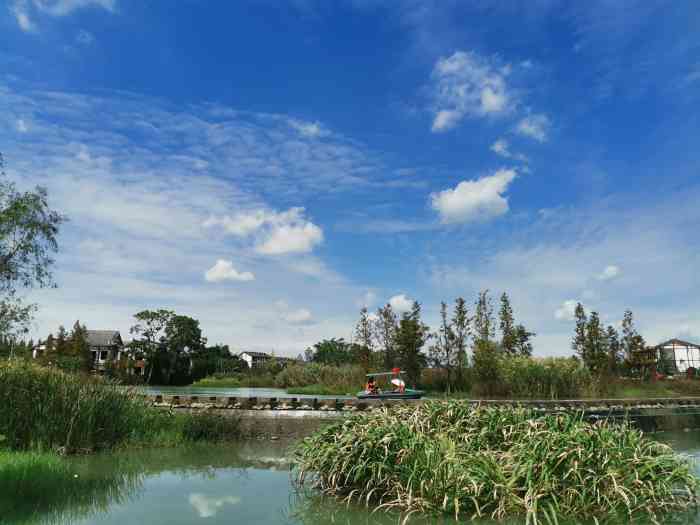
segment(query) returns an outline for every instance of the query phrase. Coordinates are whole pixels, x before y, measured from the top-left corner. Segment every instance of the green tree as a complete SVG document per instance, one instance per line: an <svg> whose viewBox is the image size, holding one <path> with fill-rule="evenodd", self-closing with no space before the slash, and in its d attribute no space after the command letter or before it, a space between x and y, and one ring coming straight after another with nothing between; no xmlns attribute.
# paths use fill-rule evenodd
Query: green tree
<svg viewBox="0 0 700 525"><path fill-rule="evenodd" d="M367 307L363 307L360 312L360 318L355 328L355 332L356 344L358 345L357 354L357 361L367 372L370 368L372 354L373 350L373 336L372 323L369 316Z"/></svg>
<svg viewBox="0 0 700 525"><path fill-rule="evenodd" d="M439 330L432 335L434 343L429 350L429 357L430 361L434 367L444 369L446 376L446 388L448 393L454 390L456 372L459 365L459 357L457 345L457 337L455 333L452 320L448 320L447 306L445 302L441 302L440 319L441 321Z"/></svg>
<svg viewBox="0 0 700 525"><path fill-rule="evenodd" d="M617 330L612 325L608 326L606 331L608 351L608 371L610 375L618 375L620 371L620 367L623 361L622 348Z"/></svg>
<svg viewBox="0 0 700 525"><path fill-rule="evenodd" d="M588 369L593 373L602 373L607 369L608 351L608 343L607 334L600 321L599 314L594 311L589 315L586 327L585 351L586 359L585 363Z"/></svg>
<svg viewBox="0 0 700 525"><path fill-rule="evenodd" d="M354 359L349 344L345 342L343 338L325 339L315 344L311 351L311 361L315 363L338 366L352 363Z"/></svg>
<svg viewBox="0 0 700 525"><path fill-rule="evenodd" d="M473 320L473 326L475 342L491 342L495 336L495 327L493 315L493 308L491 300L488 290L480 291L475 307L475 312Z"/></svg>
<svg viewBox="0 0 700 525"><path fill-rule="evenodd" d="M516 328L513 314L513 310L508 295L504 292L501 297L501 304L499 312L499 325L502 336L501 346L505 354L513 356L517 354L517 339Z"/></svg>
<svg viewBox="0 0 700 525"><path fill-rule="evenodd" d="M36 308L34 304L24 304L17 292L21 289L28 289L55 286L51 270L54 261L51 255L58 250L57 238L60 226L66 219L49 207L47 192L43 187L36 187L33 191L19 192L13 183L8 180L4 170L4 159L0 153L0 335L8 336L26 333Z"/></svg>
<svg viewBox="0 0 700 525"><path fill-rule="evenodd" d="M377 318L375 321L375 335L382 357L384 368L388 370L395 367L397 359L397 340L398 322L397 317L390 304L386 304L384 307L377 310Z"/></svg>
<svg viewBox="0 0 700 525"><path fill-rule="evenodd" d="M472 335L471 321L465 299L460 297L455 300L453 319L452 317L452 330L454 334L454 345L457 358L456 375L455 381L460 388L464 388L465 373L469 363L467 352L469 341Z"/></svg>
<svg viewBox="0 0 700 525"><path fill-rule="evenodd" d="M572 341L572 348L575 353L581 360L585 366L588 366L588 357L586 354L586 328L588 321L583 305L579 302L575 309L575 330L574 337Z"/></svg>
<svg viewBox="0 0 700 525"><path fill-rule="evenodd" d="M514 353L521 356L532 357L533 347L531 340L536 334L527 330L522 324L518 324L514 330Z"/></svg>
<svg viewBox="0 0 700 525"><path fill-rule="evenodd" d="M165 330L171 318L175 315L173 311L162 309L157 310L146 310L139 312L134 316L137 323L131 327L130 332L134 337L129 350L133 358L144 358L147 369L147 377L146 382L150 384L153 374L156 357L160 349L165 343Z"/></svg>
<svg viewBox="0 0 700 525"><path fill-rule="evenodd" d="M426 356L422 352L423 347L430 337L429 327L422 322L421 317L421 308L419 302L415 301L410 312L406 312L402 315L396 335L396 341L397 357L402 369L405 371L410 384L415 385L419 384L422 369L426 366Z"/></svg>
<svg viewBox="0 0 700 525"><path fill-rule="evenodd" d="M164 330L165 336L165 344L160 345L158 356L161 380L166 384L171 384L175 378L178 383L189 382L192 366L191 357L193 353L201 352L206 346L206 340L202 335L199 321L188 316L180 315L170 315Z"/></svg>

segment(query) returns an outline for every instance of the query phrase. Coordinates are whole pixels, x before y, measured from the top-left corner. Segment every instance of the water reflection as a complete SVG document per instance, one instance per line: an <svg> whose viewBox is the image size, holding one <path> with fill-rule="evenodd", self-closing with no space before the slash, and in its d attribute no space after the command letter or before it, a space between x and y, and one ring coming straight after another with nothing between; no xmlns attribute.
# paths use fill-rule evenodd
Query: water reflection
<svg viewBox="0 0 700 525"><path fill-rule="evenodd" d="M2 525L34 525L38 524L67 525L111 525L131 523L174 525L200 523L212 524L279 525L317 525L326 524L349 525L390 525L401 523L405 516L396 513L374 512L359 504L346 505L342 502L322 497L310 490L298 490L291 481L286 444L255 442L231 446L200 446L182 449L151 449L68 459L80 481L71 486L57 487L40 501L19 501L9 516L0 516ZM669 442L677 451L700 454L700 435L696 433L655 435L657 439ZM456 522L447 516L441 519L412 516L409 523L416 525ZM696 514L673 517L673 522L700 523ZM523 519L513 519L509 524L522 523ZM487 519L480 522L492 525Z"/></svg>
<svg viewBox="0 0 700 525"><path fill-rule="evenodd" d="M190 504L194 507L201 518L207 518L215 516L221 507L227 504L230 505L236 505L241 502L241 498L236 496L212 497L199 493L191 493L188 499Z"/></svg>

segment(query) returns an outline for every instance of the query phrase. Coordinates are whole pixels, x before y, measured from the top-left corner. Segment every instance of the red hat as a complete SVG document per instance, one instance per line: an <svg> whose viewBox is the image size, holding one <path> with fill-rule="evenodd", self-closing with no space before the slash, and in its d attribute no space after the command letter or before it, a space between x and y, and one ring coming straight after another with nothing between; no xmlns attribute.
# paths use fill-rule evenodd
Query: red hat
<svg viewBox="0 0 700 525"><path fill-rule="evenodd" d="M399 368L392 368L392 373L397 374L399 374L401 371L401 369Z"/></svg>

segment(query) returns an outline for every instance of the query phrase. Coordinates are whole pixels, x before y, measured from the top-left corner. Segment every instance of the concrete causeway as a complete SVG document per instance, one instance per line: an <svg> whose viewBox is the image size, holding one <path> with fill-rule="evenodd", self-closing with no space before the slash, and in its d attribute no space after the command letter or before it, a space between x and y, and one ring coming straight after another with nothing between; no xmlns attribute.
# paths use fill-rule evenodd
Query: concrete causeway
<svg viewBox="0 0 700 525"><path fill-rule="evenodd" d="M177 411L194 411L205 410L226 416L239 418L243 434L248 437L271 438L296 438L308 435L327 423L341 420L354 413L405 404L421 404L432 400L365 400L342 398L333 399L313 398L234 397L228 396L165 395L147 395L155 407ZM676 397L674 398L543 400L511 400L465 399L460 401L473 406L512 406L532 409L543 414L573 411L582 412L585 418L593 421L601 419L628 419L639 428L647 432L664 430L691 429L700 429L700 397Z"/></svg>

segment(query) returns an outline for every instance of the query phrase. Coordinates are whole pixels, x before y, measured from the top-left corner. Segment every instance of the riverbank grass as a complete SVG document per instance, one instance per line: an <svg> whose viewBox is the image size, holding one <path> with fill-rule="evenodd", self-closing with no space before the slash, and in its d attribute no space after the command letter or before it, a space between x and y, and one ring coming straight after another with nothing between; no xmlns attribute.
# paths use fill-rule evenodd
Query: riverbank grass
<svg viewBox="0 0 700 525"><path fill-rule="evenodd" d="M30 450L53 451L64 453L83 452L133 446L172 446L199 440L212 440L235 439L238 435L238 423L236 419L204 413L173 413L152 407L147 399L136 390L122 387L116 383L96 377L63 373L55 369L24 363L1 363L0 369L0 435L3 436L2 447L13 450Z"/></svg>
<svg viewBox="0 0 700 525"><path fill-rule="evenodd" d="M451 515L458 519L524 517L529 522L555 522L560 518L603 520L616 517L659 517L667 512L684 510L694 503L698 483L688 462L678 457L668 446L655 442L628 426L602 422L590 425L577 414L542 415L523 409L491 407L470 407L467 403L434 401L417 406L402 406L362 413L324 429L303 441L295 450L298 482L316 487L326 494L386 509L396 509L408 514Z"/></svg>

